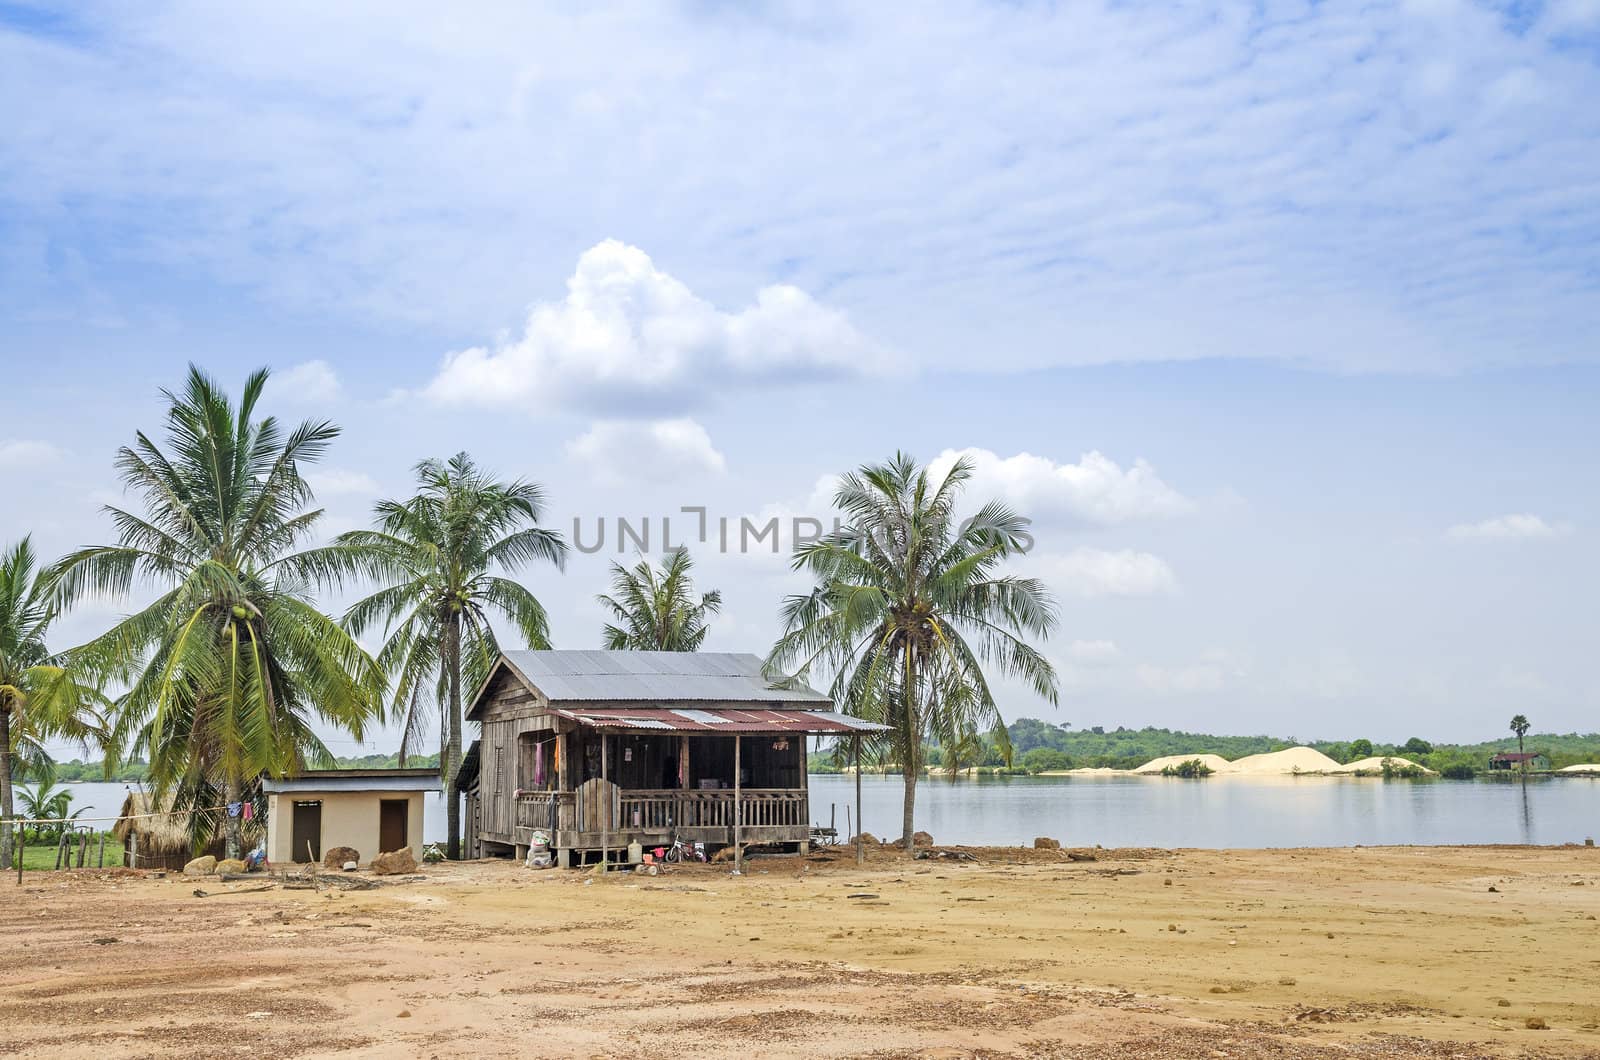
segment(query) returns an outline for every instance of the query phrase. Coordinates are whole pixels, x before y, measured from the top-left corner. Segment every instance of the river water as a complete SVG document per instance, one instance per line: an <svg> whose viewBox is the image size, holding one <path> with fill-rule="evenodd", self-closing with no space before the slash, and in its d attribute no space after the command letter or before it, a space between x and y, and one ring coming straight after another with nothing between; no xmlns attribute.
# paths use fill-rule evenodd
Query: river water
<svg viewBox="0 0 1600 1060"><path fill-rule="evenodd" d="M1070 845L1242 848L1407 844L1562 843L1600 837L1600 779L1571 778L1518 781L1386 781L1374 778L1283 777L1279 778L1214 777L1196 780L1153 777L996 777L952 779L930 777L917 785L917 825L943 843L986 845L1027 844L1036 836L1050 836ZM874 835L898 836L902 790L900 777L867 777L862 778L864 827ZM845 835L847 806L853 819L854 782L847 776L810 777L812 820L827 825L832 807L840 834ZM116 816L128 787L119 783L70 784L74 809L88 807L87 817ZM425 836L431 841L444 839L445 817L442 797L426 796Z"/></svg>

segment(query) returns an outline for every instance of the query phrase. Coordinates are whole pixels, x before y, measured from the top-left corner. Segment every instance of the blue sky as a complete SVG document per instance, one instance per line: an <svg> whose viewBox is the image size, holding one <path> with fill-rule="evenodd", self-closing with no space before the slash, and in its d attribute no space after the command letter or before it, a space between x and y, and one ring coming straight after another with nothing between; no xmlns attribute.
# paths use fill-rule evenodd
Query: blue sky
<svg viewBox="0 0 1600 1060"><path fill-rule="evenodd" d="M0 2L0 354L8 368L0 431L6 538L30 530L49 553L108 538L114 447L157 423L159 395L192 359L234 384L259 363L274 366L276 412L333 418L347 429L317 480L330 532L361 524L374 497L404 492L415 460L464 448L495 469L548 484L555 524L676 515L685 504L734 518L826 514L826 477L904 447L925 459L977 450L979 493L1007 498L1037 519L1039 548L1023 562L1060 596L1063 629L1047 646L1065 681L1056 712L1008 689L1005 712L1067 721L1383 739L1491 736L1518 710L1546 729L1595 728L1596 467L1600 456L1600 2L1494 5L1423 0L1406 4L1122 5L597 5L562 13L484 8L466 20L436 6L158 4L90 9ZM781 558L706 550L699 565L729 600L713 646L763 651L773 637L779 596L800 586ZM595 644L607 552L529 578L552 611L560 646ZM70 618L64 637L89 636L129 605L99 600Z"/></svg>

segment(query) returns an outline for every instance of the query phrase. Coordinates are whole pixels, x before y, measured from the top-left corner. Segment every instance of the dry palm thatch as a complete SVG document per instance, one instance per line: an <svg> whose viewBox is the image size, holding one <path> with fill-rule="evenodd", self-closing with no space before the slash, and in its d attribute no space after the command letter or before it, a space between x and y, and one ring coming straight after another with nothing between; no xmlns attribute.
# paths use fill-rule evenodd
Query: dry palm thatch
<svg viewBox="0 0 1600 1060"><path fill-rule="evenodd" d="M112 835L126 847L130 836L137 836L138 867L166 866L170 861L180 867L186 860L204 853L220 854L223 846L219 814L215 812L172 812L172 796L162 799L158 805L149 791L130 790L123 803L118 820L112 830ZM243 840L248 847L264 836L263 818L242 823Z"/></svg>

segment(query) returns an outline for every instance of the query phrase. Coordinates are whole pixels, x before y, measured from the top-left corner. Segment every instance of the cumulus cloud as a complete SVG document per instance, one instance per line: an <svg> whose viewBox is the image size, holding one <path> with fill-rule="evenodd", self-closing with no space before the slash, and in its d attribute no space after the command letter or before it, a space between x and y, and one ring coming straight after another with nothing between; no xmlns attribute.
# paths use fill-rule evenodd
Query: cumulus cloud
<svg viewBox="0 0 1600 1060"><path fill-rule="evenodd" d="M1024 515L1037 520L1056 517L1083 524L1114 525L1141 519L1168 517L1191 510L1193 503L1162 480L1151 465L1140 458L1126 469L1097 450L1085 454L1075 463L1061 463L1025 452L1004 458L989 450L969 447L961 450L947 449L929 463L936 476L945 474L962 455L973 464L973 477L968 488L969 495L981 501L1000 497Z"/></svg>
<svg viewBox="0 0 1600 1060"><path fill-rule="evenodd" d="M1475 523L1456 524L1448 529L1447 534L1450 539L1472 541L1501 541L1547 539L1565 536L1573 531L1572 525L1564 522L1548 522L1540 516L1528 512L1494 517Z"/></svg>
<svg viewBox="0 0 1600 1060"><path fill-rule="evenodd" d="M547 405L559 401L612 409L690 407L707 389L729 384L757 384L834 378L889 368L891 357L860 334L839 311L823 306L797 287L773 284L758 291L753 305L732 314L718 309L672 276L658 269L644 251L616 240L606 240L581 255L562 300L538 304L530 312L521 337L490 347L475 347L450 354L424 393L437 400L457 404L537 403Z"/></svg>
<svg viewBox="0 0 1600 1060"><path fill-rule="evenodd" d="M1178 586L1176 575L1166 561L1150 553L1131 550L1105 550L1084 546L1064 554L1040 556L1037 561L1039 576L1055 591L1088 598L1109 596L1130 597L1159 595L1175 592Z"/></svg>
<svg viewBox="0 0 1600 1060"><path fill-rule="evenodd" d="M0 440L0 467L11 467L22 468L56 460L63 454L58 447L44 441L25 439Z"/></svg>
<svg viewBox="0 0 1600 1060"><path fill-rule="evenodd" d="M661 482L707 474L721 474L726 468L725 458L713 445L705 429L693 419L679 418L652 422L604 421L594 423L588 431L566 444L566 453L606 481L643 480Z"/></svg>
<svg viewBox="0 0 1600 1060"><path fill-rule="evenodd" d="M274 398L310 404L326 404L337 400L342 395L342 387L336 372L330 364L323 360L312 360L273 374L268 385Z"/></svg>

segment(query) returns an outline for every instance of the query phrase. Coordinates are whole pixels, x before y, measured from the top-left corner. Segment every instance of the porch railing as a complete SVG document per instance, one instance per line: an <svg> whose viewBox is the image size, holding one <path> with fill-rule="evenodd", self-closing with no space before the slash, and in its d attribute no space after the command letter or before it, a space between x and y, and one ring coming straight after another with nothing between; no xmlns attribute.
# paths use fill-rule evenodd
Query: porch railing
<svg viewBox="0 0 1600 1060"><path fill-rule="evenodd" d="M735 821L735 795L734 791L631 790L621 793L622 827L649 830L665 830L671 827L696 828L716 827L733 828ZM792 825L799 826L807 824L807 792L803 789L748 789L741 792L743 826L747 827Z"/></svg>
<svg viewBox="0 0 1600 1060"><path fill-rule="evenodd" d="M575 792L521 792L516 799L515 823L518 827L548 830L574 828L576 816L574 805Z"/></svg>
<svg viewBox="0 0 1600 1060"><path fill-rule="evenodd" d="M703 791L633 789L620 792L618 819L610 825L617 831L665 832L673 828L734 828L735 811L733 790ZM775 826L806 827L808 798L805 789L747 789L741 792L743 826L752 828ZM554 806L556 829L569 829L577 827L573 792L522 792L517 799L516 824L522 827L550 829Z"/></svg>

